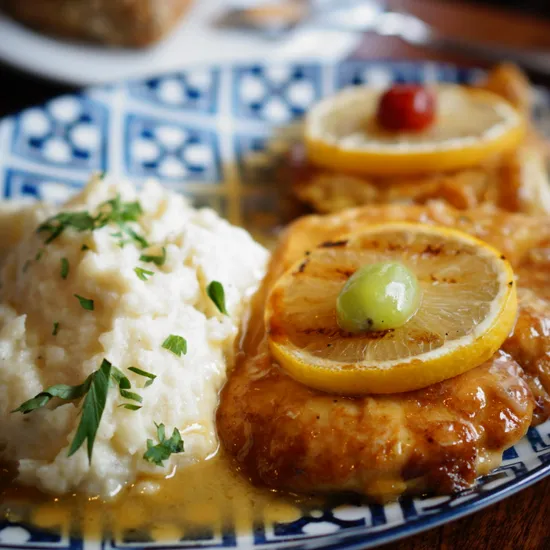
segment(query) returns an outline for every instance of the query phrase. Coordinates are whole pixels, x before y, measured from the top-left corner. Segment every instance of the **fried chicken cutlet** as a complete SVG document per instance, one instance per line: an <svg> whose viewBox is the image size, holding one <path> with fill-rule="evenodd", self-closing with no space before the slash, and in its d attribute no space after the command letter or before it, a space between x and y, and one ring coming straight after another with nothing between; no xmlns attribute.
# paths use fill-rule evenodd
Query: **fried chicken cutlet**
<svg viewBox="0 0 550 550"><path fill-rule="evenodd" d="M351 490L382 500L394 498L406 491L448 493L470 486L476 478L499 465L503 451L521 438L531 423L545 420L550 413L550 365L546 353L550 344L550 223L546 219L502 212L489 206L462 213L439 201L423 206L369 206L329 216L309 216L294 223L287 231L275 253L262 291L258 294L241 356L222 393L217 420L221 441L243 471L254 481L272 488L306 492ZM402 394L364 396L352 398L327 394L307 387L294 380L274 361L269 352L262 316L267 292L283 271L318 244L361 229L368 225L389 221L411 221L455 227L489 242L505 254L518 274L519 320L512 335L490 360L469 372L424 389Z"/></svg>
<svg viewBox="0 0 550 550"><path fill-rule="evenodd" d="M423 204L431 200L440 199L459 209L470 209L485 203L493 204L508 211L538 214L550 212L550 183L547 170L548 143L541 138L533 127L529 127L526 138L519 147L491 158L483 164L475 167L449 172L429 172L421 175L392 177L359 176L340 172L317 166L306 159L303 145L297 144L289 153L289 163L284 169L286 179L290 180L293 193L297 198L321 213L330 213L361 205L390 203ZM492 70L485 81L478 87L492 92L506 99L529 121L532 100L532 89L527 79L517 67L504 63Z"/></svg>

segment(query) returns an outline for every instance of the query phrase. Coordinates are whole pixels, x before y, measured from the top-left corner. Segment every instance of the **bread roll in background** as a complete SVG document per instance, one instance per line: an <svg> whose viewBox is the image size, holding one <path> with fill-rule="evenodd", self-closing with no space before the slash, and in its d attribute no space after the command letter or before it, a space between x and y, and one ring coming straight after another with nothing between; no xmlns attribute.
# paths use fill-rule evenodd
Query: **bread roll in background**
<svg viewBox="0 0 550 550"><path fill-rule="evenodd" d="M40 31L78 39L99 42L114 46L143 47L156 42L169 33L191 5L192 0L0 0L0 5L5 11L16 19Z"/></svg>

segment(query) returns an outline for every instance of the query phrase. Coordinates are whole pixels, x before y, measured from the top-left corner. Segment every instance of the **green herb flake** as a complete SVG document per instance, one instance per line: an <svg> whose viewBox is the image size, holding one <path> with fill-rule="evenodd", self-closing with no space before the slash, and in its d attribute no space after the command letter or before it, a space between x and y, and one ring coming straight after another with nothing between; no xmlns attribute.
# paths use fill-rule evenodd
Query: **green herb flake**
<svg viewBox="0 0 550 550"><path fill-rule="evenodd" d="M37 228L38 233L46 232L48 235L44 244L48 244L59 237L67 228L72 228L79 232L90 230L91 231L95 229L95 218L85 211L80 212L62 212L48 219Z"/></svg>
<svg viewBox="0 0 550 550"><path fill-rule="evenodd" d="M52 336L56 336L58 334L59 326L59 322L54 322L53 325Z"/></svg>
<svg viewBox="0 0 550 550"><path fill-rule="evenodd" d="M187 343L186 339L181 336L175 335L169 335L163 343L162 347L170 351L179 357L183 354L184 356L187 352Z"/></svg>
<svg viewBox="0 0 550 550"><path fill-rule="evenodd" d="M213 281L208 285L207 289L207 293L209 297L213 302L221 313L225 315L229 315L226 309L225 298L225 294L223 285L217 281Z"/></svg>
<svg viewBox="0 0 550 550"><path fill-rule="evenodd" d="M44 249L39 249L36 254L35 257L35 261L39 261L43 255L44 251Z"/></svg>
<svg viewBox="0 0 550 550"><path fill-rule="evenodd" d="M81 247L81 251L86 251L90 249L88 245L87 244L83 244Z"/></svg>
<svg viewBox="0 0 550 550"><path fill-rule="evenodd" d="M172 454L176 454L184 452L184 443L178 429L174 428L172 435L169 439L166 439L164 423L156 426L157 428L157 436L159 440L159 443L155 445L151 439L147 439L147 450L143 456L145 460L158 466L164 467L164 460L167 460Z"/></svg>
<svg viewBox="0 0 550 550"><path fill-rule="evenodd" d="M144 388L149 386L153 384L154 380L156 379L156 375L154 375L148 372L132 366L128 368L128 370L138 375L149 379L145 382Z"/></svg>
<svg viewBox="0 0 550 550"><path fill-rule="evenodd" d="M75 296L79 301L82 308L89 311L93 311L94 309L94 300L92 299L85 298L76 294L74 294L74 298Z"/></svg>
<svg viewBox="0 0 550 550"><path fill-rule="evenodd" d="M147 262L156 264L158 266L163 266L166 260L166 248L162 246L162 253L159 257L159 255L152 255L142 254L139 259L143 262Z"/></svg>
<svg viewBox="0 0 550 550"><path fill-rule="evenodd" d="M112 373L112 377L114 381L118 384L120 394L123 398L142 403L143 400L141 396L129 390L131 389L131 384L130 380L126 377L122 371L115 367L113 367ZM138 410L131 407L135 406L131 404L124 404L120 406L129 405L124 407L131 410Z"/></svg>
<svg viewBox="0 0 550 550"><path fill-rule="evenodd" d="M97 230L111 223L117 225L121 233L129 237L143 248L149 247L148 243L144 237L140 235L127 224L131 222L137 222L143 211L139 202L123 202L118 194L114 199L106 201L100 205L98 214L94 216L87 211L73 212L62 212L48 219L37 228L37 233L47 233L45 245L58 238L66 229L71 228L79 232Z"/></svg>
<svg viewBox="0 0 550 550"><path fill-rule="evenodd" d="M139 410L142 408L141 406L128 403L125 403L118 406L120 408L124 408L128 410L135 411Z"/></svg>
<svg viewBox="0 0 550 550"><path fill-rule="evenodd" d="M67 258L63 257L61 260L61 278L66 279L69 273L69 263Z"/></svg>
<svg viewBox="0 0 550 550"><path fill-rule="evenodd" d="M150 276L154 275L154 272L139 267L135 267L134 271L140 280L145 281L147 281Z"/></svg>
<svg viewBox="0 0 550 550"><path fill-rule="evenodd" d="M27 272L31 264L30 260L26 260L22 268L22 272L25 273Z"/></svg>
<svg viewBox="0 0 550 550"><path fill-rule="evenodd" d="M60 384L48 388L31 399L25 402L12 412L20 412L24 414L28 414L47 405L54 397L66 401L73 401L85 397L81 413L80 421L74 438L70 447L68 456L72 456L87 439L87 450L89 462L91 463L94 443L104 410L113 366L108 361L104 359L99 369L91 374L82 384L75 386Z"/></svg>
<svg viewBox="0 0 550 550"><path fill-rule="evenodd" d="M106 402L108 392L112 366L108 361L104 359L99 370L92 374L89 390L86 395L82 409L81 418L75 437L70 447L68 457L72 456L82 445L87 439L87 449L89 462L91 463L94 443Z"/></svg>

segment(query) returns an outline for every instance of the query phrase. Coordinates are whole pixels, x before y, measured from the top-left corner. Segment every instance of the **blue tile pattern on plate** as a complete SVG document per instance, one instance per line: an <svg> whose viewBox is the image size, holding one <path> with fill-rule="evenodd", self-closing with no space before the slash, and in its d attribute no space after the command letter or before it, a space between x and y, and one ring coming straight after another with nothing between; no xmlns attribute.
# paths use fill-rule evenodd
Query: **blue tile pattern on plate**
<svg viewBox="0 0 550 550"><path fill-rule="evenodd" d="M142 81L133 81L128 84L130 95L143 101L159 106L185 112L212 114L217 111L220 86L220 70L216 68L200 68L172 74L167 76L152 78Z"/></svg>
<svg viewBox="0 0 550 550"><path fill-rule="evenodd" d="M16 117L12 149L13 154L40 164L80 170L105 170L107 166L108 124L108 111L105 106L89 98L74 96L64 96L49 102L44 107L26 110Z"/></svg>
<svg viewBox="0 0 550 550"><path fill-rule="evenodd" d="M339 64L335 72L335 88L339 89L349 86L367 84L381 87L385 87L393 83L420 83L441 81L455 83L470 83L478 78L482 73L476 70L460 68L450 64L426 63L416 64L408 62L380 62L376 61L370 62L350 61Z"/></svg>
<svg viewBox="0 0 550 550"><path fill-rule="evenodd" d="M214 132L195 126L179 124L168 120L142 116L137 114L129 114L125 122L126 131L124 143L127 175L139 177L154 177L164 181L199 181L207 183L220 182L222 175L219 154L218 137Z"/></svg>
<svg viewBox="0 0 550 550"><path fill-rule="evenodd" d="M279 124L293 119L304 114L310 105L321 97L322 87L322 72L320 64L297 64L293 65L260 66L238 67L234 69L233 92L233 105L234 115L238 118L265 122L271 124Z"/></svg>
<svg viewBox="0 0 550 550"><path fill-rule="evenodd" d="M19 170L7 170L3 194L4 198L19 199L33 198L34 199L57 203L61 202L67 199L68 193L75 192L85 184L84 180L79 181L56 177L52 178L41 174Z"/></svg>
<svg viewBox="0 0 550 550"><path fill-rule="evenodd" d="M48 530L35 529L23 524L6 522L4 523L0 522L0 549L13 550L25 549L26 550L52 549L65 550L79 550L84 547L81 540L69 538L61 533L59 527Z"/></svg>
<svg viewBox="0 0 550 550"><path fill-rule="evenodd" d="M345 86L366 83L384 85L397 81L427 81L472 82L480 73L438 63L373 62L347 62L329 66L308 62L289 64L194 68L164 76L91 90L81 95L67 96L0 121L0 195L5 199L31 198L61 201L81 186L91 170L109 170L142 182L147 177L157 177L168 187L182 191L199 205L212 207L229 216L237 210L241 221L256 226L273 222L278 197L269 186L269 170L256 172L273 127L302 115L319 97ZM181 537L171 541L157 541L150 526L122 533L121 540L108 539L89 545L94 548L135 550L153 547L185 549L242 548L279 548L290 545L296 550L368 548L468 514L509 495L550 473L550 421L531 430L517 445L505 452L503 466L478 481L477 485L452 496L408 498L386 505L367 504L358 496L344 503L334 498L322 509L305 512L294 521L286 523L258 519L252 532L237 537L234 524L197 528L187 526ZM48 532L0 519L0 549L14 548L20 550L86 549L88 543L67 537L70 525ZM550 95L539 94L533 117L550 133ZM225 178L224 165L236 166L239 179Z"/></svg>

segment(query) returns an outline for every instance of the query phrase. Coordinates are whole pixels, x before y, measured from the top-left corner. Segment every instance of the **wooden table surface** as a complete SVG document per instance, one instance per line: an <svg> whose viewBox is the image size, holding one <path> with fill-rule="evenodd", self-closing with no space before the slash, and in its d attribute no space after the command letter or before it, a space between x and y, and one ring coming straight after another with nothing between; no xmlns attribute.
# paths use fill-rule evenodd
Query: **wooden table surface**
<svg viewBox="0 0 550 550"><path fill-rule="evenodd" d="M387 550L550 550L550 477L503 501L473 515L402 541L383 546ZM505 37L509 45L546 49L550 50L550 19L523 16L517 12L505 12L460 2L425 0L388 0L386 4L395 9L410 11L447 34L497 41ZM0 66L0 117L59 94L71 91L70 87L42 82ZM444 60L466 65L485 66L481 60L409 46L395 38L365 35L359 48L353 54L353 58L364 59L383 58ZM550 86L550 78L535 77L536 82Z"/></svg>

